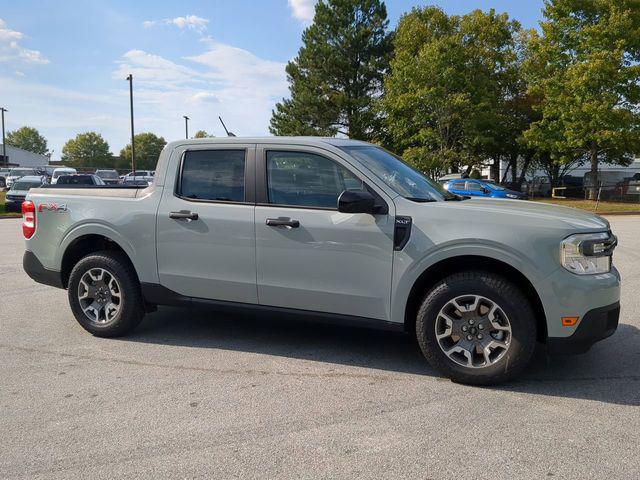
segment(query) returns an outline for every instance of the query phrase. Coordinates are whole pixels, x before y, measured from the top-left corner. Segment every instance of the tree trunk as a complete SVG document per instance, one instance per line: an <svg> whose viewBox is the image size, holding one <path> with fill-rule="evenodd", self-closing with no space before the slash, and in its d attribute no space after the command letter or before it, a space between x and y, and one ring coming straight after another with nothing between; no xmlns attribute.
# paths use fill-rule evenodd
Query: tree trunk
<svg viewBox="0 0 640 480"><path fill-rule="evenodd" d="M598 153L596 148L593 145L590 150L590 163L591 167L590 174L590 185L588 191L588 199L593 200L597 200L598 184Z"/></svg>
<svg viewBox="0 0 640 480"><path fill-rule="evenodd" d="M525 156L524 163L521 170L520 175L518 178L516 188L518 190L520 190L525 179L526 174L533 157L532 153L527 153Z"/></svg>

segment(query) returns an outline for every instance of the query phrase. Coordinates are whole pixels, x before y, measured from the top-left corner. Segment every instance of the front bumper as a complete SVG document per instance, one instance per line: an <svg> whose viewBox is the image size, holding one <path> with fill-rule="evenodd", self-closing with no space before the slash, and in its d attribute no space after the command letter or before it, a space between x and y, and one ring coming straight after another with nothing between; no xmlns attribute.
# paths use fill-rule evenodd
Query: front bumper
<svg viewBox="0 0 640 480"><path fill-rule="evenodd" d="M603 307L593 309L587 312L583 317L580 323L573 334L567 337L552 337L548 338L547 343L549 353L554 354L577 354L587 352L593 344L612 335L617 328L619 320L620 310L620 305L617 301L616 303Z"/></svg>
<svg viewBox="0 0 640 480"><path fill-rule="evenodd" d="M64 288L61 272L46 269L33 252L27 250L24 254L23 259L23 268L30 278L39 283L60 288Z"/></svg>

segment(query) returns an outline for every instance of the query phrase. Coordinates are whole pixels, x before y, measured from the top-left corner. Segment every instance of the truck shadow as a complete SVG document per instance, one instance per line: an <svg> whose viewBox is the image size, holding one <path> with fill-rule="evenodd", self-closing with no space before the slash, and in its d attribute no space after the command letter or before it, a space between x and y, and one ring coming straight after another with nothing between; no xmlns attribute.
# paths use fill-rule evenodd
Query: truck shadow
<svg viewBox="0 0 640 480"><path fill-rule="evenodd" d="M135 332L122 340L153 344L216 349L263 354L414 375L441 377L439 373L428 365L421 353L418 344L411 336L401 333L296 321L291 319L267 318L252 315L224 314L203 310L161 307L158 311L148 316ZM636 368L640 358L640 330L633 325L621 324L614 336L597 344L585 355L549 357L542 345L536 352L532 364L518 380L490 389L538 395L585 399L615 404L640 406L640 371Z"/></svg>

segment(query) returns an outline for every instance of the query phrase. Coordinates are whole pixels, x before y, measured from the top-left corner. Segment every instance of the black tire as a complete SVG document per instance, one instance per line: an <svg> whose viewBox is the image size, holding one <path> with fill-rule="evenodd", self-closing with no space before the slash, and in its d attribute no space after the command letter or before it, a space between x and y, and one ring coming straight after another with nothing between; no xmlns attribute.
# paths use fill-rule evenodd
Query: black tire
<svg viewBox="0 0 640 480"><path fill-rule="evenodd" d="M522 372L530 362L535 349L537 334L535 315L527 298L515 285L499 275L482 271L470 271L451 275L437 283L425 296L416 318L416 333L419 344L424 355L433 367L439 370L455 382L474 385L492 385L509 381ZM452 300L465 295L476 295L489 298L505 312L511 327L511 340L504 354L492 364L478 369L461 365L447 356L436 339L436 320L442 308Z"/></svg>
<svg viewBox="0 0 640 480"><path fill-rule="evenodd" d="M134 330L142 320L145 314L144 303L139 282L135 270L126 256L118 252L106 251L99 251L83 257L73 268L69 278L68 287L68 296L71 309L77 321L86 330L97 337L115 337L124 335ZM101 269L105 270L116 279L120 287L119 311L109 320L102 323L93 320L83 311L78 294L79 283L83 276L92 269Z"/></svg>

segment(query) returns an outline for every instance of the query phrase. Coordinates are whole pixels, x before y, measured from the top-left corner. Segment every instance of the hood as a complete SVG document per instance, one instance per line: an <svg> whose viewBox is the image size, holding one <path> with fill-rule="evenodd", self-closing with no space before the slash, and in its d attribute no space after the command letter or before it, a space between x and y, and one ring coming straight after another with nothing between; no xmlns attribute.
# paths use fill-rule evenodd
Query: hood
<svg viewBox="0 0 640 480"><path fill-rule="evenodd" d="M403 204L420 216L431 208L433 213L437 212L437 216L447 216L448 220L473 223L480 222L487 224L510 226L515 229L520 226L533 227L545 229L558 229L574 232L586 232L605 231L609 229L609 221L599 216L582 210L561 206L530 201L487 198L476 198L466 200L428 203L420 204L404 200L412 205Z"/></svg>

